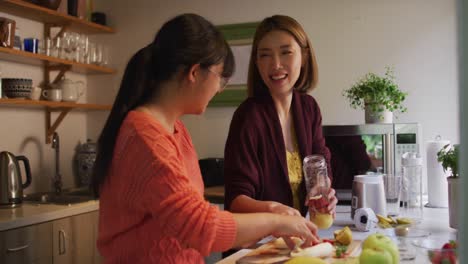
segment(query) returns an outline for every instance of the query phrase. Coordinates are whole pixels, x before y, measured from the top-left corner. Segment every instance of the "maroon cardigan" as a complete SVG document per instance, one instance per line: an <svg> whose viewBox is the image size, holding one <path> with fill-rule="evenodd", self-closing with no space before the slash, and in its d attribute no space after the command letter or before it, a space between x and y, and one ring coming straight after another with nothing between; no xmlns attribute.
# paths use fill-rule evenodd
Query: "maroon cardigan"
<svg viewBox="0 0 468 264"><path fill-rule="evenodd" d="M286 157L286 151L279 119L272 99L270 95L262 97L246 99L238 108L234 114L231 124L225 148L224 161L225 190L225 209L229 210L231 202L238 196L242 194L257 200L268 201L275 201L293 207L293 199L289 181ZM321 154L325 156L328 166L328 176L332 178L330 167L330 153L325 144L321 124L322 120L319 106L313 97L294 91L291 107L301 160L307 155L316 154ZM306 192L304 182L301 186L303 193L301 202L303 206ZM305 215L307 211L306 207L302 206L301 214Z"/></svg>

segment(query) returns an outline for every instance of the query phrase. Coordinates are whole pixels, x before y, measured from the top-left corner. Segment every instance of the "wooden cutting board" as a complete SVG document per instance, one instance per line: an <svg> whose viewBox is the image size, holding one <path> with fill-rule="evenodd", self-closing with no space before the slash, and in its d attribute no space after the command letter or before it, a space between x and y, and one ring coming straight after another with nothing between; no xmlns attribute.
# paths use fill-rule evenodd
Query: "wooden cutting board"
<svg viewBox="0 0 468 264"><path fill-rule="evenodd" d="M278 264L283 263L290 259L290 249L276 249L273 243L266 243L236 261L236 264ZM348 256L353 257L359 256L361 249L361 240L353 240L349 246L346 252ZM329 263L333 263L336 258L331 258L324 259Z"/></svg>

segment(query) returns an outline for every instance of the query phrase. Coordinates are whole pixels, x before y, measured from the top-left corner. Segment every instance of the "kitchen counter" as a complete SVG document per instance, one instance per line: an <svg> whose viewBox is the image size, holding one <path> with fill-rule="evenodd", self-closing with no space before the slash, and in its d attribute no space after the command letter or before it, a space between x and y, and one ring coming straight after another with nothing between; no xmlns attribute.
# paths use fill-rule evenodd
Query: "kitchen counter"
<svg viewBox="0 0 468 264"><path fill-rule="evenodd" d="M84 213L95 211L99 209L99 201L95 200L68 205L46 204L41 204L29 202L24 202L19 208L0 209L0 231L2 231L40 223L41 223Z"/></svg>
<svg viewBox="0 0 468 264"><path fill-rule="evenodd" d="M452 239L455 240L457 236L457 230L453 229L449 227L449 217L448 208L426 208L425 206L423 213L423 221L414 228L417 229L421 229L430 233L429 238L435 238L447 241ZM378 232L392 235L393 229L384 229L376 228L375 230L367 232L360 232L354 229L354 224L350 217L350 213L351 209L350 206L337 206L337 215L333 225L329 230L319 230L318 233L321 238L333 238L333 232L346 226L350 226L353 232L353 239L359 240L363 240L370 234ZM235 264L236 260L247 254L252 249L243 249L216 263L219 264ZM430 263L427 257L420 252L419 252L414 260L402 261L400 263ZM264 239L263 241L269 241Z"/></svg>
<svg viewBox="0 0 468 264"><path fill-rule="evenodd" d="M220 204L224 204L224 199L225 191L224 186L214 186L210 187L205 187L204 191L204 195L205 199L206 199L212 203Z"/></svg>
<svg viewBox="0 0 468 264"><path fill-rule="evenodd" d="M54 220L80 214L99 210L99 200L92 200L90 201L68 205L48 204L42 204L24 201L20 207L16 208L0 208L0 231L3 231ZM213 203L222 204L224 203L224 186L205 187L205 198Z"/></svg>

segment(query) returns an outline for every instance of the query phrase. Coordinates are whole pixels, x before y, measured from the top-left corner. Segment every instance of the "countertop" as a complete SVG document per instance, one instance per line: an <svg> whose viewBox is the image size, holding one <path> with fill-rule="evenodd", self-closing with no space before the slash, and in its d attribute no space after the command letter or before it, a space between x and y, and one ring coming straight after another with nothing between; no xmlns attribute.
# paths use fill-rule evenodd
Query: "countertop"
<svg viewBox="0 0 468 264"><path fill-rule="evenodd" d="M420 224L416 225L414 228L426 231L430 234L428 238L442 239L442 240L447 241L452 239L456 239L458 231L449 227L449 217L448 208L427 208L425 207L423 211L423 219ZM356 230L350 216L351 206L340 206L337 207L337 215L333 225L329 230L319 230L318 234L322 238L333 238L333 231L343 228L345 226L350 226L353 232L353 238L357 240L363 240L370 234L378 232L392 235L393 229L383 229L377 228L372 231L366 232L360 232ZM247 254L252 249L242 249L234 254L216 263L219 264L235 264L236 260ZM401 263L430 263L427 257L420 252L419 252L414 260L401 261ZM394 236L393 239L397 239Z"/></svg>
<svg viewBox="0 0 468 264"><path fill-rule="evenodd" d="M99 200L92 200L90 201L68 205L48 204L41 204L32 202L24 201L21 206L14 208L0 208L0 232L7 230L45 222L76 215L99 210ZM205 188L205 198L213 203L224 204L224 186L215 186Z"/></svg>
<svg viewBox="0 0 468 264"><path fill-rule="evenodd" d="M99 200L92 200L90 201L68 205L48 204L41 204L32 202L24 201L21 206L14 208L0 208L0 232L3 231L41 223L80 214L99 210ZM213 203L224 204L224 186L205 187L205 198Z"/></svg>
<svg viewBox="0 0 468 264"><path fill-rule="evenodd" d="M10 209L2 208L0 210L0 231L2 231L40 223L41 223L84 213L95 211L99 209L99 201L95 200L68 205L46 204L40 204L29 202L23 202L22 205L16 208L8 208Z"/></svg>
<svg viewBox="0 0 468 264"><path fill-rule="evenodd" d="M204 191L204 193L205 199L206 199L212 203L220 204L224 204L224 199L225 191L224 186L214 186L210 187L206 187Z"/></svg>

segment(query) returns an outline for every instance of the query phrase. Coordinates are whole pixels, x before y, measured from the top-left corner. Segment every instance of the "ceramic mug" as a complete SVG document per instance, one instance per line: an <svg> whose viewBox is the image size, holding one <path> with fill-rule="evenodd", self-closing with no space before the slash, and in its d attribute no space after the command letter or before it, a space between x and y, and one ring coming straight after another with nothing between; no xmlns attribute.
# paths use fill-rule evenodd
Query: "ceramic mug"
<svg viewBox="0 0 468 264"><path fill-rule="evenodd" d="M57 101L57 102L62 100L62 90L58 89L51 89L47 90L43 90L42 94L47 100L52 101Z"/></svg>
<svg viewBox="0 0 468 264"><path fill-rule="evenodd" d="M37 87L32 87L32 88L29 98L32 100L39 100L41 96L42 92L42 89L41 88L36 86Z"/></svg>

